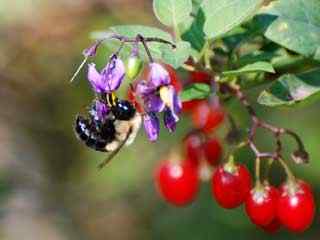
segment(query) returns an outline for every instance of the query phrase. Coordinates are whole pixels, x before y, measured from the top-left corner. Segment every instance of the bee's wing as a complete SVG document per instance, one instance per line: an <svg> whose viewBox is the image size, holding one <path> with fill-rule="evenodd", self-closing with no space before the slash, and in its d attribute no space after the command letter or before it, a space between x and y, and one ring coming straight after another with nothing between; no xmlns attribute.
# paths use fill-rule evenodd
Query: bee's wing
<svg viewBox="0 0 320 240"><path fill-rule="evenodd" d="M128 140L133 130L132 131L132 127L130 127L130 128L126 136L126 137L115 150L110 153L107 158L98 165L98 169L100 170L101 169L109 163L116 155L126 143Z"/></svg>

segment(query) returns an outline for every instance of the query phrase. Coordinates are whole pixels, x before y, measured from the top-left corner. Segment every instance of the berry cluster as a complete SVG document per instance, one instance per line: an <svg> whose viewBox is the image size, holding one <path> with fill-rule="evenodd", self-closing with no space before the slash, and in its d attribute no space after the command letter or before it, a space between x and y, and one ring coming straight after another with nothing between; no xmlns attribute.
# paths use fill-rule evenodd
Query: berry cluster
<svg viewBox="0 0 320 240"><path fill-rule="evenodd" d="M200 180L206 181L210 179L212 175L213 169L219 165L222 156L223 150L221 143L214 133L218 126L223 122L225 114L216 98L206 100L194 100L183 103L183 112L190 115L195 129L188 133L183 141L183 161L179 154L174 153L170 155L169 159L160 163L155 175L157 187L162 196L169 202L178 206L182 206L191 202L195 197L198 191ZM203 72L198 72L191 75L191 82L211 81L209 75ZM181 85L175 73L169 70L171 78L176 82L176 87Z"/></svg>
<svg viewBox="0 0 320 240"><path fill-rule="evenodd" d="M183 144L184 146L184 158L176 154L171 154L167 160L162 162L156 170L155 179L158 191L166 201L177 206L183 206L192 202L198 193L200 180L211 180L211 188L213 197L222 208L229 209L233 209L243 205L246 213L253 224L270 233L276 232L283 226L293 232L303 232L311 225L315 214L315 204L311 186L305 182L294 177L285 162L280 157L272 159L268 162L267 168L270 168L272 163L277 159L283 167L288 177L287 181L278 187L271 185L268 180L268 176L265 176L264 182L260 180L260 156L256 160L256 180L254 185L250 173L246 166L235 162L233 155L229 155L228 160L224 163L220 164L223 152L222 146L220 142L216 137L212 137L216 128L223 122L225 114L220 106L209 101L199 100L195 100L183 103L183 111L191 115L195 129L185 137ZM195 72L192 76L193 81L202 82L211 81L206 73Z"/></svg>
<svg viewBox="0 0 320 240"><path fill-rule="evenodd" d="M294 232L303 232L312 224L315 213L315 200L310 185L294 176L283 158L283 143L281 137L286 135L294 139L298 148L291 154L291 158L296 164L307 163L309 157L299 136L291 130L274 126L259 118L242 91L238 83L221 79L221 75L198 63L194 63L190 60L185 63L191 71L189 81L181 82L177 74L171 67L155 62L148 47L149 43L156 42L170 45L173 49L177 46L163 39L151 37L145 38L139 34L133 39L122 35L112 34L104 39L98 41L83 52L85 58L73 78L78 74L89 58L94 57L101 43L108 39L118 39L121 43L120 48L108 58L106 66L99 72L93 63L88 64L88 78L95 95L95 99L86 117L78 116L75 126L76 134L87 146L96 150L110 153L107 159L98 166L104 167L121 148L132 143L142 122L148 139L153 142L157 140L160 132L160 118L162 117L165 128L171 133L175 131L182 112L190 116L194 129L188 132L183 142L183 154L172 153L168 159L160 164L156 172L155 179L157 187L160 193L168 202L178 206L183 206L193 201L198 193L200 181L211 181L212 196L220 206L226 209L233 209L243 205L248 216L252 223L270 233L276 232L283 226ZM226 113L220 104L220 99L229 99L233 97L237 98L250 115L251 123L247 138L242 140L242 132L238 127L231 115ZM255 183L253 183L250 173L245 165L235 162L234 153L237 149L248 146L255 155ZM270 131L276 142L276 148L271 152L260 151L255 142L256 131L260 128ZM211 90L209 96L194 98L190 101L182 102L180 93L189 84L202 84ZM271 185L267 173L273 163L279 163L286 173L287 179L283 184L278 187ZM226 145L231 149L223 158L223 146L217 137L216 130L227 118L230 126L225 138ZM131 80L128 95L128 100L119 99L116 94L125 78ZM142 71L143 61L139 56L139 45L142 45L149 60L145 75L136 80ZM124 44L132 45L132 53L125 63L118 56ZM262 159L267 168L262 178L260 171ZM225 162L220 161L227 158Z"/></svg>

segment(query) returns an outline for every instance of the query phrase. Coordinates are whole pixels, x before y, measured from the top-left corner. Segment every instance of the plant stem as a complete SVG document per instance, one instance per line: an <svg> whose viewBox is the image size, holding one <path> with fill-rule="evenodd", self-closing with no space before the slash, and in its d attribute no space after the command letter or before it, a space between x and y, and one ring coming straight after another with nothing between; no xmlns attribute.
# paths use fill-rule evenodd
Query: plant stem
<svg viewBox="0 0 320 240"><path fill-rule="evenodd" d="M261 185L260 170L261 160L258 156L255 161L255 171L256 183L256 187L260 187Z"/></svg>
<svg viewBox="0 0 320 240"><path fill-rule="evenodd" d="M294 183L296 182L295 176L294 176L289 167L282 158L283 157L279 157L278 160L284 169L285 171L289 182Z"/></svg>

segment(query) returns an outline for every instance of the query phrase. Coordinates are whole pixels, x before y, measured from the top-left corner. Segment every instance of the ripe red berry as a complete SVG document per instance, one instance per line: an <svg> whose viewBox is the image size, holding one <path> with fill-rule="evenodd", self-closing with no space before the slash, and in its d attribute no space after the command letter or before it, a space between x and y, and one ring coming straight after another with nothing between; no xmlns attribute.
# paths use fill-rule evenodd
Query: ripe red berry
<svg viewBox="0 0 320 240"><path fill-rule="evenodd" d="M313 194L310 186L306 182L298 181L294 183L290 182L285 184L281 186L280 191L280 196L278 202L277 215L281 223L285 226L291 231L296 232L302 232L306 230L312 223L314 218L315 212L315 204Z"/></svg>
<svg viewBox="0 0 320 240"><path fill-rule="evenodd" d="M272 234L277 232L279 229L280 231L281 225L280 221L276 218L272 221L272 222L265 226L261 226L262 229L267 232Z"/></svg>
<svg viewBox="0 0 320 240"><path fill-rule="evenodd" d="M213 106L207 102L206 101L202 101L193 109L192 114L192 120L196 128L198 128L202 130L206 133L210 132L212 130L218 126L223 121L224 117L224 113L221 108L221 107L217 106Z"/></svg>
<svg viewBox="0 0 320 240"><path fill-rule="evenodd" d="M165 200L174 205L181 206L185 205L191 202L195 197L198 191L199 186L198 169L191 165L186 162L178 163L168 161L164 161L156 171L155 179L158 190Z"/></svg>
<svg viewBox="0 0 320 240"><path fill-rule="evenodd" d="M202 139L200 135L198 134L189 134L185 139L184 141L185 149L187 157L188 160L197 165L199 162L202 156Z"/></svg>
<svg viewBox="0 0 320 240"><path fill-rule="evenodd" d="M258 186L252 189L246 200L245 205L246 212L252 222L257 225L262 226L268 226L276 217L277 203L279 196L279 191L275 187L267 185L268 186Z"/></svg>
<svg viewBox="0 0 320 240"><path fill-rule="evenodd" d="M209 74L205 72L197 71L193 71L193 73L192 71L190 75L191 77L191 81L194 83L208 83L209 85L211 78L210 74Z"/></svg>
<svg viewBox="0 0 320 240"><path fill-rule="evenodd" d="M165 65L165 67L169 74L171 83L177 92L180 92L182 89L182 84L180 79L176 71L169 65Z"/></svg>
<svg viewBox="0 0 320 240"><path fill-rule="evenodd" d="M202 102L204 100L189 100L191 101L186 101L182 102L182 111L185 112L191 112L196 108L198 104Z"/></svg>
<svg viewBox="0 0 320 240"><path fill-rule="evenodd" d="M213 138L212 139L208 139L203 145L204 155L209 164L213 165L211 166L216 166L221 158L222 152L222 147L220 143L217 139Z"/></svg>
<svg viewBox="0 0 320 240"><path fill-rule="evenodd" d="M228 163L223 166L219 166L216 170L213 176L212 181L212 191L213 195L219 204L223 207L228 209L235 208L239 206L244 202L250 191L251 187L251 178L250 174L248 170L244 165L240 164L239 165L235 164L230 167L230 163Z"/></svg>
<svg viewBox="0 0 320 240"><path fill-rule="evenodd" d="M129 87L127 93L127 97L129 101L133 104L139 113L142 113L143 112L143 108L142 107L139 103L136 98L136 94L135 93L131 87Z"/></svg>

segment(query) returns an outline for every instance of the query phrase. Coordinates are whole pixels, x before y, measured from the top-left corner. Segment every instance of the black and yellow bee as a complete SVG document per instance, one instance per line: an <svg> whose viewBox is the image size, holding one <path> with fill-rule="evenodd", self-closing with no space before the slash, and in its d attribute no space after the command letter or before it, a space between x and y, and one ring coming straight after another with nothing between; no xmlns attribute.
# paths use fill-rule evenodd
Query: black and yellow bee
<svg viewBox="0 0 320 240"><path fill-rule="evenodd" d="M102 119L97 116L97 112L95 104L92 105L89 111L89 116L86 117L78 115L76 119L75 130L77 137L89 147L97 151L105 152L109 152L111 153L106 160L99 165L100 169L111 160L119 151L124 145L130 145L134 140L141 125L142 119L140 114L136 110L134 106L128 101L119 99L113 94L108 94L102 97L101 101L107 104L110 110L107 116Z"/></svg>

